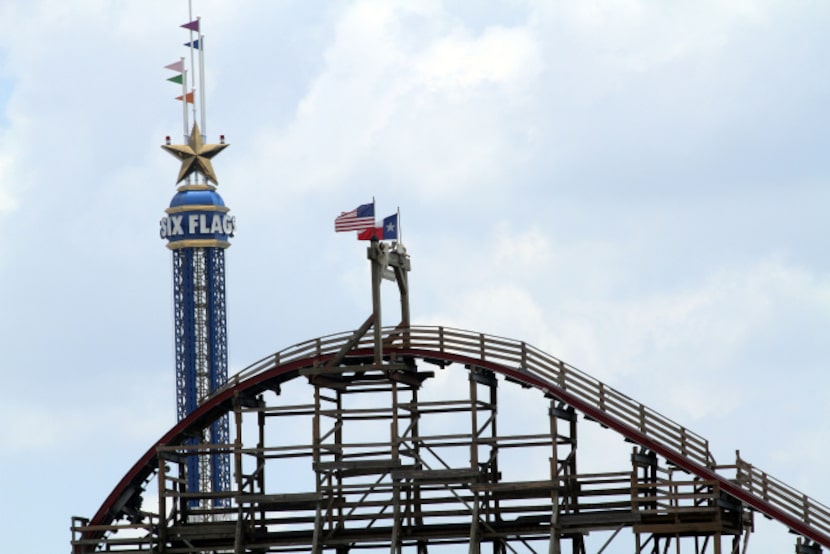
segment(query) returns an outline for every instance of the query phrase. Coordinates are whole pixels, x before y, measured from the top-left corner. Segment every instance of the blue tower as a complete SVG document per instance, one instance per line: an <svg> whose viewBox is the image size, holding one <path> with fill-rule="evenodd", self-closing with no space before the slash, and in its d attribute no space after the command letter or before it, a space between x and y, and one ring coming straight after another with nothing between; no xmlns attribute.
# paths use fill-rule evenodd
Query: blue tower
<svg viewBox="0 0 830 554"><path fill-rule="evenodd" d="M218 182L210 160L227 146L223 137L219 144L207 144L195 122L186 145L170 145L169 137L163 148L182 162L177 182L178 187L160 223L160 234L173 254L173 285L177 415L179 420L185 418L198 407L200 403L226 381L228 361L225 284L225 249L230 246L229 239L234 235L236 224L216 189ZM189 456L187 467L187 484L189 492L220 492L230 490L230 456L226 453L216 453L211 456ZM202 436L190 439L190 445L207 444L220 445L227 444L229 439L229 421L226 415L204 430ZM213 505L225 505L223 499L214 499Z"/></svg>
<svg viewBox="0 0 830 554"><path fill-rule="evenodd" d="M201 33L201 18L193 19L190 12L190 22L180 26L189 31L190 66L195 68L198 60L199 89L196 88L195 72L185 70L185 57L165 67L180 74L167 80L182 85L181 103L182 107L184 144L172 145L169 136L162 148L182 162L176 182L178 188L160 224L160 233L173 255L173 293L177 413L178 421L186 418L209 396L226 382L228 361L225 283L225 251L235 230L235 219L216 190L219 183L210 160L228 146L221 135L219 144L206 144L206 138L196 121L199 106L201 128L205 130L204 67L205 36ZM210 456L191 455L187 459L187 487L189 492L212 493L230 491L231 470L229 454L215 452ZM229 421L226 415L202 431L202 436L189 439L189 445L226 445L229 440ZM227 506L226 499L214 497L213 506ZM207 500L190 502L193 507L209 507Z"/></svg>

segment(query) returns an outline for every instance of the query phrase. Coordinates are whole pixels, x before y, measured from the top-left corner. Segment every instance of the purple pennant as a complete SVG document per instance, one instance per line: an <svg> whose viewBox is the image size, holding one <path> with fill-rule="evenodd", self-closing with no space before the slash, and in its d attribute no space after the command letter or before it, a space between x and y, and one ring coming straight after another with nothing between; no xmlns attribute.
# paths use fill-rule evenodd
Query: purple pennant
<svg viewBox="0 0 830 554"><path fill-rule="evenodd" d="M180 26L183 28L188 29L194 31L199 32L199 26L200 21L201 20L197 19L187 23Z"/></svg>

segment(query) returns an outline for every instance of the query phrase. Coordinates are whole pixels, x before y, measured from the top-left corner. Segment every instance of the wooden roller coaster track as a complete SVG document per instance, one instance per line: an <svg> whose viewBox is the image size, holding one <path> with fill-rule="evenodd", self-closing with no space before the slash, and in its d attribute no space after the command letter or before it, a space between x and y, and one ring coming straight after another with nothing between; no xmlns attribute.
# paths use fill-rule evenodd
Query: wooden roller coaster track
<svg viewBox="0 0 830 554"><path fill-rule="evenodd" d="M658 454L674 465L709 483L753 509L783 524L795 533L820 545L830 548L830 508L785 484L738 457L734 464L719 465L712 456L706 439L572 366L524 342L466 330L429 326L382 328L383 355L385 359L418 359L439 364L458 363L495 372L526 387L533 387L569 406L642 447ZM118 484L92 519L80 521L74 528L73 553L91 552L110 524L123 516L157 466L159 451L167 446L181 444L188 432L202 427L231 410L235 397L260 393L313 369L324 372L352 358L369 359L376 353L373 338L365 333L373 325L370 318L360 330L324 336L299 343L268 356L242 370L186 419L180 422L146 452Z"/></svg>

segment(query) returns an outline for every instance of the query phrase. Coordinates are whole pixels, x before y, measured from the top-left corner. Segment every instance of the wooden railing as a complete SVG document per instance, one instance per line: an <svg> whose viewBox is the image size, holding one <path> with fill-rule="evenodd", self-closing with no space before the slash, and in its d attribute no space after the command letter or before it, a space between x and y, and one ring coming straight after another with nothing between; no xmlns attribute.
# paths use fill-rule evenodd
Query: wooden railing
<svg viewBox="0 0 830 554"><path fill-rule="evenodd" d="M122 523L106 525L90 525L86 518L73 517L71 530L72 534L71 544L73 552L80 552L93 551L100 543L100 534L107 533L111 535L107 540L108 550L136 552L157 552L158 545L155 538L155 530L157 526L157 518L150 514L144 514L151 518L147 521L140 523ZM119 532L119 536L113 536Z"/></svg>
<svg viewBox="0 0 830 554"><path fill-rule="evenodd" d="M651 437L675 451L707 467L713 466L714 462L705 439L570 365L523 342L466 331L441 327L435 328L416 327L411 330L409 338L411 348L424 349L463 355L504 365L540 379L563 390L623 423Z"/></svg>
<svg viewBox="0 0 830 554"><path fill-rule="evenodd" d="M718 481L687 480L683 481L661 478L654 481L645 482L639 481L632 481L631 486L632 508L642 514L653 514L660 515L681 513L686 511L699 512L704 510L717 511L720 494L720 487Z"/></svg>
<svg viewBox="0 0 830 554"><path fill-rule="evenodd" d="M406 344L408 348L469 357L500 364L537 378L564 390L619 421L649 436L682 455L706 467L712 467L716 464L709 450L707 440L655 411L623 394L570 365L521 341L446 327L413 327L408 330L393 328L384 329L385 348L394 349ZM227 386L232 386L266 370L295 360L326 356L336 353L352 336L352 332L330 335L296 344L257 361L230 378ZM373 348L371 336L364 336L355 348Z"/></svg>
<svg viewBox="0 0 830 554"><path fill-rule="evenodd" d="M741 487L759 498L778 508L799 518L806 524L820 531L826 535L830 535L830 508L796 490L742 459L739 452L736 453L735 480Z"/></svg>
<svg viewBox="0 0 830 554"><path fill-rule="evenodd" d="M721 471L725 466L717 466L706 439L572 366L524 342L475 332L445 327L416 326L408 329L388 328L383 330L384 349L388 351L401 350L427 352L439 359L442 354L495 363L543 383L539 388L553 386L618 422L652 439L667 449L713 472ZM758 499L814 528L830 538L830 509L738 458L734 482ZM336 353L354 337L352 331L314 339L296 344L266 357L245 368L230 379L227 386L233 386L269 369L297 360L323 358ZM355 350L366 350L375 347L369 334L357 340Z"/></svg>

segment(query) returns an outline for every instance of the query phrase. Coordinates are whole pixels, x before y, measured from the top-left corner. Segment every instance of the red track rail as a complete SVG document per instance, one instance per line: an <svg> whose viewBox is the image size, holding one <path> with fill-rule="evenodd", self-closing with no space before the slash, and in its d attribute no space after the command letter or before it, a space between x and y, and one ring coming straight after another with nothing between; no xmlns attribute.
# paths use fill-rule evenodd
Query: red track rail
<svg viewBox="0 0 830 554"><path fill-rule="evenodd" d="M703 438L569 365L523 342L474 332L440 327L414 327L404 332L399 329L384 329L384 356L409 356L486 368L551 395L630 440L661 455L667 460L703 479L717 481L723 490L765 515L778 521L796 533L830 548L830 509L739 459L736 467L738 474L737 479L728 478L719 472ZM300 368L320 366L334 357L354 337L353 333L340 333L303 342L269 356L240 372L188 417L177 424L144 454L115 487L90 522L90 527L107 525L120 518L124 506L153 474L158 446L177 445L193 430L201 429L232 409L235 394L254 395L296 377ZM347 356L371 357L375 351L369 338L361 338ZM77 547L76 554L91 551Z"/></svg>

